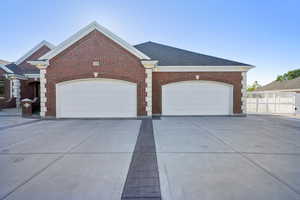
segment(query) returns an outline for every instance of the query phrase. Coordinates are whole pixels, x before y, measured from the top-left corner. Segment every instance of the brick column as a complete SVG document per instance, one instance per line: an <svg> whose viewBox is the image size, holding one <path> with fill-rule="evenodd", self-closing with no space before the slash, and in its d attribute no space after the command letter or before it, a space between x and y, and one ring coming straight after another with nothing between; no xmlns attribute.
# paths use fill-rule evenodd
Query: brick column
<svg viewBox="0 0 300 200"><path fill-rule="evenodd" d="M146 108L147 116L151 116L152 114L152 69L146 69L146 81L145 79L146 85L146 95L145 99L147 104Z"/></svg>
<svg viewBox="0 0 300 200"><path fill-rule="evenodd" d="M40 68L40 111L40 115L43 119L46 115L47 109L46 103L47 101L46 94L46 82L47 84L46 75L46 70L49 65L49 61L47 60L38 60L36 61L26 61L30 64L35 65L39 70Z"/></svg>
<svg viewBox="0 0 300 200"><path fill-rule="evenodd" d="M40 110L40 115L41 117L45 117L47 110L46 104L47 100L46 95L46 77L45 79L46 72L46 68L44 67L40 67L40 107L41 105Z"/></svg>
<svg viewBox="0 0 300 200"><path fill-rule="evenodd" d="M247 72L242 72L242 82L241 80L242 88L242 105L241 109L243 114L246 114L247 112Z"/></svg>
<svg viewBox="0 0 300 200"><path fill-rule="evenodd" d="M20 107L20 102L21 104L20 99L21 98L20 95L21 97L20 91L21 93L20 87L21 83L20 85L20 80L19 80L15 78L13 78L12 81L12 95L15 99L16 97L16 106L19 111Z"/></svg>
<svg viewBox="0 0 300 200"><path fill-rule="evenodd" d="M153 70L157 64L158 62L159 61L151 60L143 60L142 63L145 68L146 77L145 81L146 85L146 90L145 88L146 94L145 100L146 104L146 110L147 116L152 116L152 74Z"/></svg>

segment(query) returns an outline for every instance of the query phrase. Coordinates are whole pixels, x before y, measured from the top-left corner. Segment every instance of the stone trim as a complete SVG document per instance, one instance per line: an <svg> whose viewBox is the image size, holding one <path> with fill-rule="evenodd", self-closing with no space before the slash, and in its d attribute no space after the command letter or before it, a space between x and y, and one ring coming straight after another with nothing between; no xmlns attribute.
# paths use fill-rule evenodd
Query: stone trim
<svg viewBox="0 0 300 200"><path fill-rule="evenodd" d="M152 69L145 69L146 75L145 84L146 82L146 94L145 98L146 104L146 108L147 116L151 116L152 114Z"/></svg>
<svg viewBox="0 0 300 200"><path fill-rule="evenodd" d="M47 110L46 104L47 100L46 95L46 79L45 77L46 73L46 69L40 69L40 107L41 105L40 115L41 117L45 117Z"/></svg>
<svg viewBox="0 0 300 200"><path fill-rule="evenodd" d="M20 80L16 79L13 79L12 82L12 95L15 99L16 97L16 105L17 109L19 109L21 104L20 98L21 100L21 91L20 86L21 88Z"/></svg>
<svg viewBox="0 0 300 200"><path fill-rule="evenodd" d="M142 60L141 62L145 69L146 76L145 80L146 86L145 91L146 93L145 98L146 106L146 110L147 116L152 116L152 74L153 70L156 66L158 62L159 61L153 60Z"/></svg>
<svg viewBox="0 0 300 200"><path fill-rule="evenodd" d="M246 113L247 111L247 72L242 72L242 82L241 80L242 87L241 91L242 95L241 106L242 113Z"/></svg>

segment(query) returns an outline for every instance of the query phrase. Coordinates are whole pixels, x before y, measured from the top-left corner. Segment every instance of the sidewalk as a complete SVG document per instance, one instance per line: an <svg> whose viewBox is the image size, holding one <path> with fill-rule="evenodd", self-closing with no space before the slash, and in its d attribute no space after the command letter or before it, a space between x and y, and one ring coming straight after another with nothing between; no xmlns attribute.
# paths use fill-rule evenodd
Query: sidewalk
<svg viewBox="0 0 300 200"><path fill-rule="evenodd" d="M2 109L0 112L0 116L17 116L15 115L20 116L21 114L21 110L19 110L19 112L17 108L9 108L5 109Z"/></svg>

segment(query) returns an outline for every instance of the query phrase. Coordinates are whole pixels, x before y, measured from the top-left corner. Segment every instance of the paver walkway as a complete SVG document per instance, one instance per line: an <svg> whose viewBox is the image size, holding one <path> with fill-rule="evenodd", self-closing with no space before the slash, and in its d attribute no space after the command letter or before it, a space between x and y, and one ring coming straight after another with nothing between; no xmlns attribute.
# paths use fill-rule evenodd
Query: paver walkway
<svg viewBox="0 0 300 200"><path fill-rule="evenodd" d="M153 125L151 119L144 119L141 125L139 134L128 173L122 196L122 200L144 199L151 200L161 200L161 195L159 177L158 166L157 162L155 142L153 132Z"/></svg>

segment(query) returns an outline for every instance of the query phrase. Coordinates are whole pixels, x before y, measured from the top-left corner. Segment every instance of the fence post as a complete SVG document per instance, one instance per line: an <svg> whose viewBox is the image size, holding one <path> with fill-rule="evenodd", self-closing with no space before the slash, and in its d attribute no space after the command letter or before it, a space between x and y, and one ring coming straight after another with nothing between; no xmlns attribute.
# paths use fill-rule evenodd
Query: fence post
<svg viewBox="0 0 300 200"><path fill-rule="evenodd" d="M258 96L256 94L256 111L258 114Z"/></svg>
<svg viewBox="0 0 300 200"><path fill-rule="evenodd" d="M269 113L269 102L268 98L269 94L267 93L265 93L266 97L265 96L266 100L266 112Z"/></svg>
<svg viewBox="0 0 300 200"><path fill-rule="evenodd" d="M293 99L294 111L294 115L296 116L297 109L296 104L296 91L293 95Z"/></svg>
<svg viewBox="0 0 300 200"><path fill-rule="evenodd" d="M275 97L274 102L274 113L277 113L277 93L274 93Z"/></svg>

